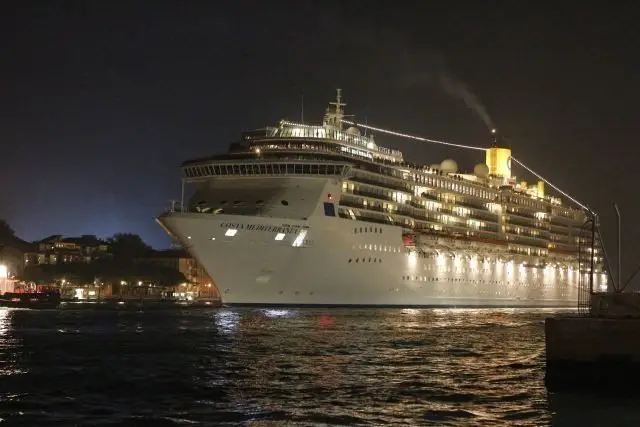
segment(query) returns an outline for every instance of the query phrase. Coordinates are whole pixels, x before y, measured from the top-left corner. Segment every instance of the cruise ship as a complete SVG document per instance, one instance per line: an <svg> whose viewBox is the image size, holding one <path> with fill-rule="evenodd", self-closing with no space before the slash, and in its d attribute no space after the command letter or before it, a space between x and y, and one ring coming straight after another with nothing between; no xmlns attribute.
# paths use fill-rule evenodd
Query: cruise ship
<svg viewBox="0 0 640 427"><path fill-rule="evenodd" d="M603 257L590 246L591 230L585 226L586 212L569 206L560 198L547 194L544 180L532 184L516 179L511 170L511 150L494 137L470 172L461 172L451 158L428 166L407 162L400 151L379 144L357 124L346 120L340 89L335 100L329 104L321 124L314 125L283 120L276 125L242 133L240 140L231 144L226 154L191 160L182 164L182 198L156 219L167 233L182 244L216 282L224 304L303 305L430 306L480 307L572 307L578 302L580 283L590 279L595 289L607 288Z"/></svg>

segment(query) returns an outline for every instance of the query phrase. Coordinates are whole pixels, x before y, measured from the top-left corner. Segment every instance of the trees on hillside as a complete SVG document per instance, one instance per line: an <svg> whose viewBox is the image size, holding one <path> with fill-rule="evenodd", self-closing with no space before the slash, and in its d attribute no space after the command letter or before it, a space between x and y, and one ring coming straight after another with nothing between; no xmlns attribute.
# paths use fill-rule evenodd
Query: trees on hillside
<svg viewBox="0 0 640 427"><path fill-rule="evenodd" d="M110 250L116 260L122 261L133 260L148 255L153 250L152 247L145 243L139 235L131 233L118 233L107 240L110 247Z"/></svg>
<svg viewBox="0 0 640 427"><path fill-rule="evenodd" d="M0 219L0 238L7 237L14 237L15 233L6 220L2 219Z"/></svg>

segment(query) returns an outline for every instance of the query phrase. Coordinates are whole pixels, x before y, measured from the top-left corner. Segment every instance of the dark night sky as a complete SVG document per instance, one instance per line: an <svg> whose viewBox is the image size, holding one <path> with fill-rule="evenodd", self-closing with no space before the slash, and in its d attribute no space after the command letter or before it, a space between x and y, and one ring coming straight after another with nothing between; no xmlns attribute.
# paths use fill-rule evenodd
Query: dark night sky
<svg viewBox="0 0 640 427"><path fill-rule="evenodd" d="M640 97L640 33L632 2L590 9L585 2L477 2L369 2L253 1L39 2L3 2L0 23L2 42L0 133L3 165L0 169L0 212L23 238L31 240L54 234L75 235L85 233L107 236L120 231L136 232L156 247L169 242L153 220L170 199L179 197L179 162L222 151L246 128L270 125L282 118L298 119L301 94L305 95L305 120L319 120L336 87L343 88L348 111L374 125L473 145L488 144L486 124L453 92L463 84L481 100L501 133L510 137L514 155L602 214L609 250L614 253L612 201L619 201L625 221L624 234L629 262L639 262L631 251L640 236L640 205L637 194L639 160L637 102ZM408 159L431 164L450 156L468 168L483 159L473 152L447 150L378 135L378 142L404 150Z"/></svg>

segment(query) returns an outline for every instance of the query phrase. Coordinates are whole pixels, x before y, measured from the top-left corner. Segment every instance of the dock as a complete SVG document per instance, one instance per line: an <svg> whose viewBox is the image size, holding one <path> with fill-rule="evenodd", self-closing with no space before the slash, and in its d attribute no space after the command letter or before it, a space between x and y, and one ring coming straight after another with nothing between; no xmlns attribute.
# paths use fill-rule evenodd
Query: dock
<svg viewBox="0 0 640 427"><path fill-rule="evenodd" d="M549 391L597 390L601 392L630 394L628 393L640 393L640 293L593 293L590 299L590 310L583 314L547 318L545 322L546 348L546 368L545 385Z"/></svg>

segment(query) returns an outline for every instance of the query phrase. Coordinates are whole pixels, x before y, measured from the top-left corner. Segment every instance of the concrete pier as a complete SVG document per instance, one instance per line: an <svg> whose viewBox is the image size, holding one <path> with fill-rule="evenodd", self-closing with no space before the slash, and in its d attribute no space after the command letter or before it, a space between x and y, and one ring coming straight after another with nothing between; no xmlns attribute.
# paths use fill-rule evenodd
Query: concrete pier
<svg viewBox="0 0 640 427"><path fill-rule="evenodd" d="M591 300L591 313L582 315L547 318L545 323L546 341L546 370L545 383L549 391L564 391L584 389L596 389L603 392L640 393L640 294L593 294Z"/></svg>

